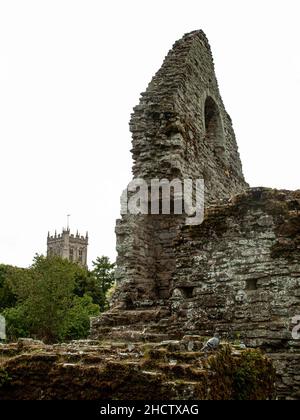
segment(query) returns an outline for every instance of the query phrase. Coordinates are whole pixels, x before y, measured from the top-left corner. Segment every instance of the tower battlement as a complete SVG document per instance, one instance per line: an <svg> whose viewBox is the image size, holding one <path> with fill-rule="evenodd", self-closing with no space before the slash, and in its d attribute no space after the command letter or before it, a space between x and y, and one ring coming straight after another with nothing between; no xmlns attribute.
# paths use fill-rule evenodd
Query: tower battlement
<svg viewBox="0 0 300 420"><path fill-rule="evenodd" d="M71 262L74 262L84 267L87 266L87 259L88 237L88 233L84 236L79 234L78 231L74 234L71 233L69 228L62 230L62 233L57 234L56 230L54 235L50 235L50 232L48 232L47 243L47 256L58 256Z"/></svg>

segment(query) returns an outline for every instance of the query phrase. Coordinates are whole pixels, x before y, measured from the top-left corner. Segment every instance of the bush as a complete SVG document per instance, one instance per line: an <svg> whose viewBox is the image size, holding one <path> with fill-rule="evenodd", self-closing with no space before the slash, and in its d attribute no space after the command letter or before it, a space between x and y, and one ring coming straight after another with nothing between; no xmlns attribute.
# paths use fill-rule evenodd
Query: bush
<svg viewBox="0 0 300 420"><path fill-rule="evenodd" d="M231 353L231 349L228 345L223 347L214 355L210 356L207 362L207 366L214 372L214 399L227 400L266 400L274 397L275 387L276 373L271 361L258 350L248 350L242 351L240 357L234 357Z"/></svg>
<svg viewBox="0 0 300 420"><path fill-rule="evenodd" d="M82 298L75 296L73 302L72 306L68 312L66 319L64 330L61 339L64 340L73 340L81 338L85 338L88 336L90 327L90 317L99 315L99 306L93 303L93 301L91 297L85 294Z"/></svg>

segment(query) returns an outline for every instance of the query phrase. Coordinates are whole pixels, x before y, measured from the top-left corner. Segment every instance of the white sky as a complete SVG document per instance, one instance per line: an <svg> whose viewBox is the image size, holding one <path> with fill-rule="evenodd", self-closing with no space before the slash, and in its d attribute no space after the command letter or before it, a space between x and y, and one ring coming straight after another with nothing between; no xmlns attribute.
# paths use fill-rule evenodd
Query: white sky
<svg viewBox="0 0 300 420"><path fill-rule="evenodd" d="M1 176L0 262L23 266L29 265L35 252L45 253L47 231L60 230L66 223L66 214L71 213L71 229L90 232L89 261L103 254L115 258L115 220L119 215L119 196L131 177L130 135L128 125L130 113L174 42L187 32L203 28L211 43L222 97L234 124L246 178L252 187L260 185L289 189L300 188L299 156L300 40L300 0L218 0L103 0L42 0L32 1L0 0L0 106Z"/></svg>

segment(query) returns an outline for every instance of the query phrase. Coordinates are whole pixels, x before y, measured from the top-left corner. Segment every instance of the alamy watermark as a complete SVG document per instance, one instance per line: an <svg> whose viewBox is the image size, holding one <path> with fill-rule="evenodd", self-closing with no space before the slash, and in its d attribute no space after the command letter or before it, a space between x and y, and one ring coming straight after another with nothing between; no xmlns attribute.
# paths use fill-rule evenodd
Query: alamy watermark
<svg viewBox="0 0 300 420"><path fill-rule="evenodd" d="M292 338L295 340L300 340L300 315L297 315L292 318L292 324L295 325L293 329L292 330Z"/></svg>
<svg viewBox="0 0 300 420"><path fill-rule="evenodd" d="M187 225L198 225L202 223L204 219L204 179L199 179L193 180L188 178L183 180L177 179L170 180L166 179L152 179L148 182L141 178L135 178L128 186L121 196L121 214L146 215L150 214L155 215L162 214L166 215L170 214L181 215L185 215Z"/></svg>
<svg viewBox="0 0 300 420"><path fill-rule="evenodd" d="M6 340L6 322L4 316L0 315L0 340Z"/></svg>

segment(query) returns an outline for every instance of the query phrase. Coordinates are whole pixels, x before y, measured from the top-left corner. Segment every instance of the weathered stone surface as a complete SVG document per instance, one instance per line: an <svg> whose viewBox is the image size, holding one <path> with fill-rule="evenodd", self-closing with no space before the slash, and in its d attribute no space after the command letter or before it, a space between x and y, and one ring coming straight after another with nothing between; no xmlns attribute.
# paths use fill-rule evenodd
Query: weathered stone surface
<svg viewBox="0 0 300 420"><path fill-rule="evenodd" d="M232 195L242 191L246 186L244 179L231 120L226 111L219 93L210 47L203 31L196 31L186 35L176 43L167 56L161 68L153 78L132 115L130 126L132 134L133 173L135 178L142 178L148 181L154 178L172 180L176 178L182 180L188 178L195 180L199 178L205 180L206 204L222 199L226 199ZM174 253L172 244L177 233L177 229L184 221L184 217L177 215L151 215L137 216L127 215L117 222L116 226L118 258L117 278L121 286L116 297L119 304L122 300L125 307L138 307L149 301L155 306L159 300L167 300L170 296L170 283L175 267Z"/></svg>
<svg viewBox="0 0 300 420"><path fill-rule="evenodd" d="M236 334L242 335L246 344L263 346L270 351L274 348L287 348L292 338L292 318L300 313L299 300L295 293L299 287L297 276L300 272L300 249L297 244L300 230L300 215L296 214L297 203L300 198L300 192L290 192L265 189L252 189L236 197L232 203L211 208L207 212L203 225L183 228L176 239L176 270L173 276L173 289L178 290L185 284L194 289L190 297L172 296L172 321L169 327L169 331L180 329L190 333L204 334L217 328L222 332L233 337Z"/></svg>
<svg viewBox="0 0 300 420"><path fill-rule="evenodd" d="M244 179L231 121L220 97L210 50L206 37L200 30L186 35L174 45L161 68L152 80L132 116L130 125L133 139L133 177L167 179L203 178L205 182L206 211L204 223L197 226L185 226L184 215L127 215L117 222L117 274L118 286L111 311L91 323L91 336L95 338L104 337L129 339L134 334L144 341L181 340L184 335L211 335L218 329L223 337L242 339L247 346L262 348L271 354L278 371L277 389L279 398L294 399L300 398L299 372L296 366L300 355L300 341L292 338L292 318L300 314L300 192L280 191L263 188L249 189ZM188 349L197 349L200 343L193 339L187 342Z"/></svg>
<svg viewBox="0 0 300 420"><path fill-rule="evenodd" d="M0 345L0 400L19 399L51 400L55 399L102 400L108 399L127 400L189 400L200 399L204 400L227 399L273 399L275 394L274 385L275 372L269 359L254 350L236 350L228 345L223 345L218 352L208 356L196 351L186 351L184 343L177 342L177 346L171 342L158 345L145 344L138 342L132 343L81 341L51 346L27 341L25 351L19 344ZM245 371L251 367L253 374L241 388L240 379Z"/></svg>

